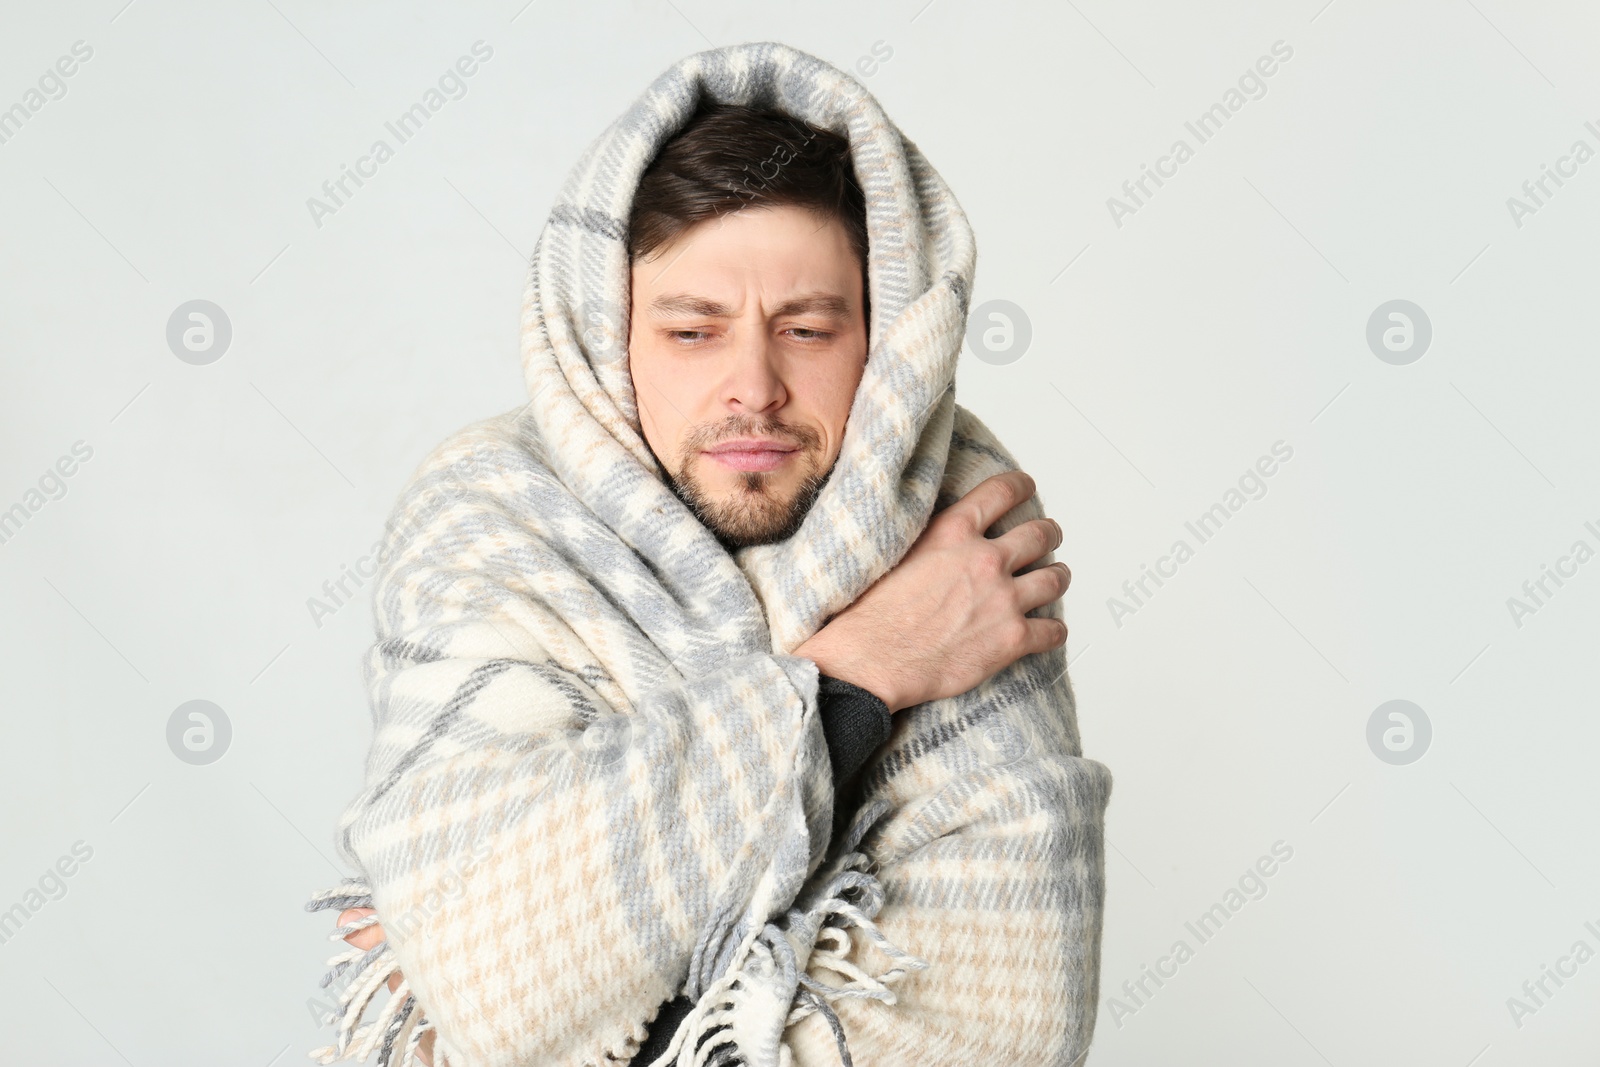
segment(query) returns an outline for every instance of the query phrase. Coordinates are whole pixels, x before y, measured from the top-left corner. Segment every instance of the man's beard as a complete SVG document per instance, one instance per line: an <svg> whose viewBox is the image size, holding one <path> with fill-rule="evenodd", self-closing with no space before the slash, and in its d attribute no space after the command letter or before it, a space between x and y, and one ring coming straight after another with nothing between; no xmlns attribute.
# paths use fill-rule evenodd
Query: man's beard
<svg viewBox="0 0 1600 1067"><path fill-rule="evenodd" d="M790 428L774 419L740 419L736 417L717 427L691 430L680 447L680 475L666 477L675 493L728 551L786 540L798 531L815 500L832 473L820 469L821 440L814 430ZM714 462L699 451L726 439L743 436L768 437L798 445L798 454L786 462L804 462L808 468L792 501L785 503L774 489L777 472L737 471L737 482L724 499L713 499L696 474L698 462Z"/></svg>

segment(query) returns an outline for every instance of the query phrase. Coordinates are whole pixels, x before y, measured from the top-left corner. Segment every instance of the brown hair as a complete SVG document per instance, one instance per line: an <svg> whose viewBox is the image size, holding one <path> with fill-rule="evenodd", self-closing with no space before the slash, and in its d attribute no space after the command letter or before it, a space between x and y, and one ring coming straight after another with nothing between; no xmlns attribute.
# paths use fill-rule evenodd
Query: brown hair
<svg viewBox="0 0 1600 1067"><path fill-rule="evenodd" d="M633 200L628 227L629 260L646 257L700 221L749 207L795 205L838 219L845 227L866 279L868 244L864 195L853 173L848 139L777 110L703 101L682 129L665 143L643 173Z"/></svg>

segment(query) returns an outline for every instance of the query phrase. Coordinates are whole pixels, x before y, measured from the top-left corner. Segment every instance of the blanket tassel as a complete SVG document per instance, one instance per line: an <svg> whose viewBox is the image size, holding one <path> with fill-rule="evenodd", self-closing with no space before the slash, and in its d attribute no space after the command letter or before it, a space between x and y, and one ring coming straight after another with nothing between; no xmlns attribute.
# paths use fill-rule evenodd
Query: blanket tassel
<svg viewBox="0 0 1600 1067"><path fill-rule="evenodd" d="M334 1044L311 1050L310 1056L323 1066L344 1058L364 1061L377 1050L379 1067L413 1067L421 1064L420 1041L434 1027L423 1015L404 977L372 1022L361 1022L376 993L398 969L398 961L386 939L369 949L350 948L328 959L329 970L320 981L323 989L344 976L345 984L339 997ZM309 912L373 907L371 889L357 879L347 878L340 886L315 894L305 907ZM379 923L375 913L335 929L329 940L342 941L352 933Z"/></svg>
<svg viewBox="0 0 1600 1067"><path fill-rule="evenodd" d="M769 1064L788 1067L792 1057L776 1031L754 1032L747 1010L775 996L790 1005L778 1032L815 1012L822 1012L834 1035L844 1067L853 1067L842 1025L828 1002L840 999L875 999L892 1006L898 999L891 985L913 971L927 970L931 963L892 944L873 920L885 900L881 883L863 868L870 860L858 851L844 856L820 903L804 910L790 909L784 923L805 941L811 935L808 968L832 971L850 980L837 985L824 982L805 971L785 927L770 923L746 935L726 973L708 988L676 1031L666 1053L649 1067L765 1067ZM859 928L894 964L878 975L870 975L846 959L853 944L846 927ZM858 890L859 901L846 896Z"/></svg>

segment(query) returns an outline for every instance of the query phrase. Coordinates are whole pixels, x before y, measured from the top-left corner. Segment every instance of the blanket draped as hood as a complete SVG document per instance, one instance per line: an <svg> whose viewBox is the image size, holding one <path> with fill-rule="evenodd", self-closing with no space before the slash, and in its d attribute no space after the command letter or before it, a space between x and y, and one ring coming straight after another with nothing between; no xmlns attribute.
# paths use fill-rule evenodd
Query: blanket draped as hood
<svg viewBox="0 0 1600 1067"><path fill-rule="evenodd" d="M858 81L817 57L771 42L702 51L671 66L589 147L565 184L535 246L522 314L522 358L530 402L457 431L423 460L395 504L373 586L377 636L364 664L375 727L362 790L343 815L336 842L357 875L313 897L309 910L375 907L376 914L331 936L380 921L386 939L369 951L341 950L324 982L335 1042L312 1056L411 1063L431 1030L437 1067L623 1064L633 1059L663 1002L683 994L695 1004L658 1064L781 1067L1081 1063L1094 1030L1103 893L1103 817L1112 777L1082 754L1063 648L1026 656L967 693L902 710L858 777L859 803L836 808L813 662L790 652L901 559L933 513L1016 461L953 395L975 266L974 234L946 184ZM784 542L728 552L673 492L642 434L627 361L629 207L644 168L704 99L777 108L847 138L868 211L869 354L834 468L798 532ZM1012 508L990 535L1044 514L1037 497ZM368 1020L378 989L398 970L402 984ZM1058 601L1030 613L1061 618Z"/></svg>

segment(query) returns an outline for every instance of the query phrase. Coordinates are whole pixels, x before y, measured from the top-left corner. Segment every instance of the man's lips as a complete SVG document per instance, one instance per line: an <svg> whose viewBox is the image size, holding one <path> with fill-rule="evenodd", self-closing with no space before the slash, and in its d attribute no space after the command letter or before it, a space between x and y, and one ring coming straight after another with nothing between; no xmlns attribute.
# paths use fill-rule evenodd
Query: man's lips
<svg viewBox="0 0 1600 1067"><path fill-rule="evenodd" d="M720 443L704 452L714 460L731 469L742 471L770 471L776 469L798 450L797 446L784 441L763 439L739 439Z"/></svg>

